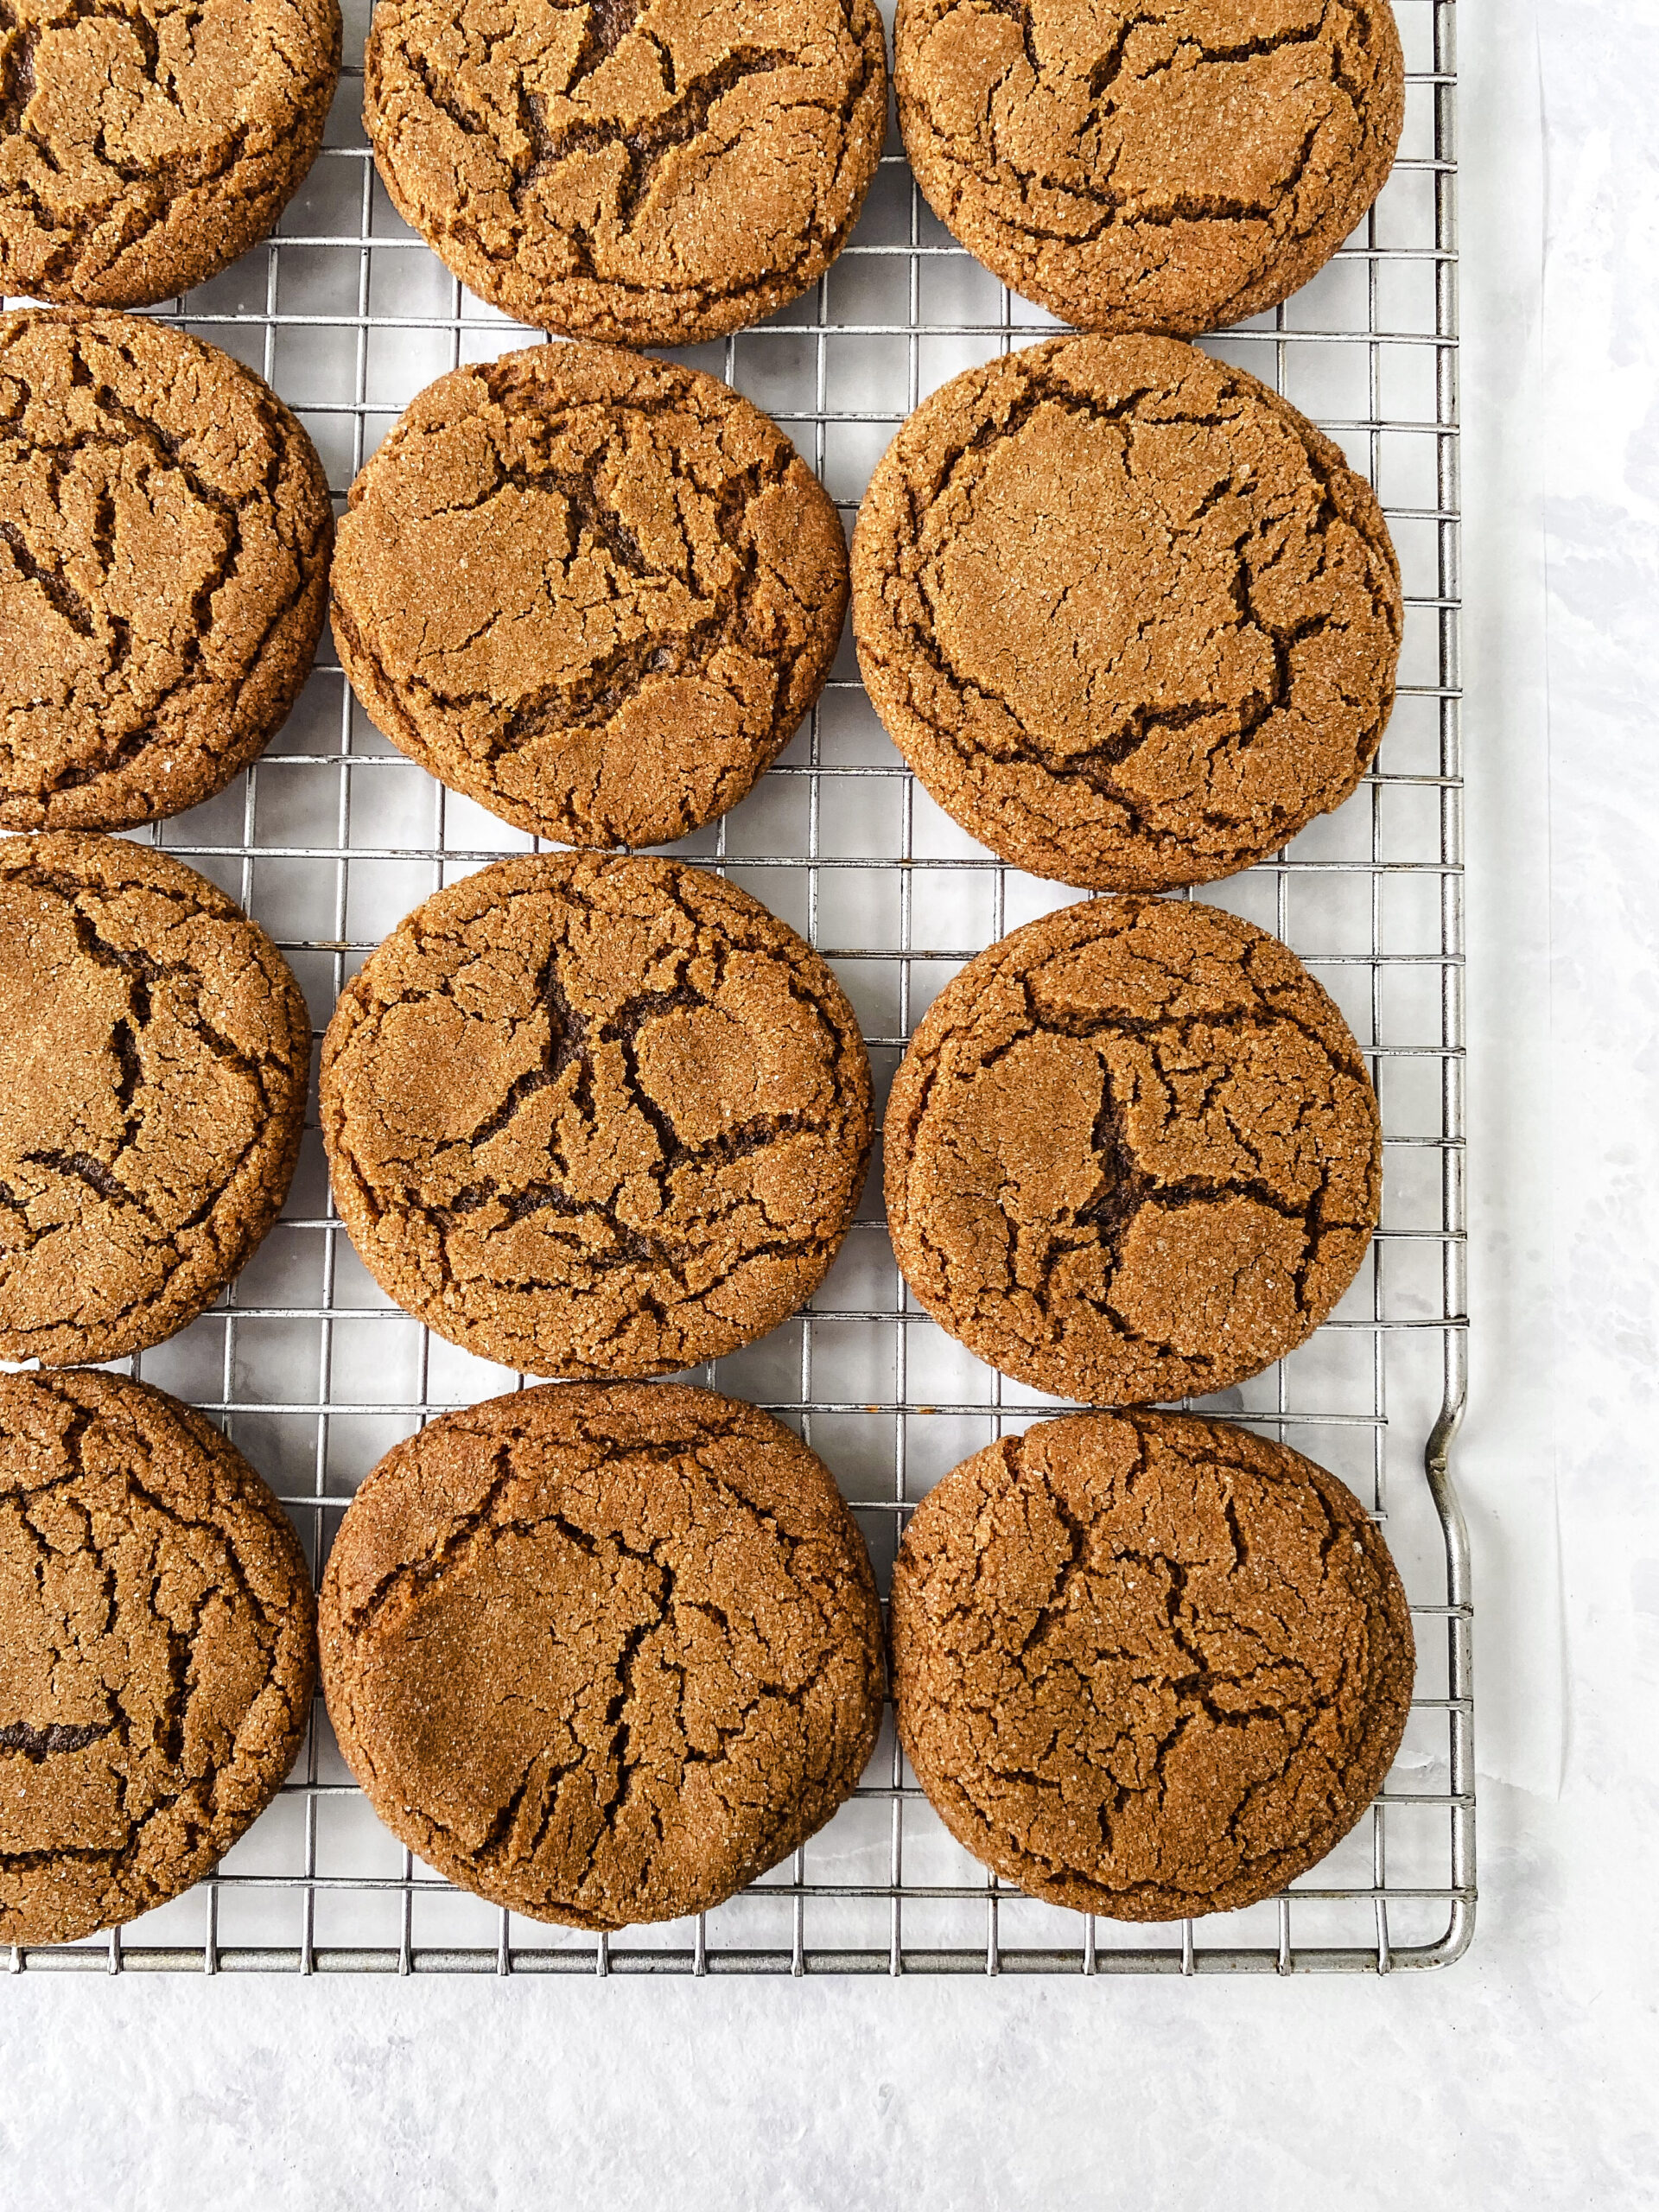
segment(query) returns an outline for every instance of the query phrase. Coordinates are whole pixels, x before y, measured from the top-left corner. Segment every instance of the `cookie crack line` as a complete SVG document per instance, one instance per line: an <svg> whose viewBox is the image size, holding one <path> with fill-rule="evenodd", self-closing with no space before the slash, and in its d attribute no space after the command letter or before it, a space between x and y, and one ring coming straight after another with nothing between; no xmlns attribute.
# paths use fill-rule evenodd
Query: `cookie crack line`
<svg viewBox="0 0 1659 2212"><path fill-rule="evenodd" d="M616 208L626 226L630 225L645 196L654 173L667 153L702 134L718 102L738 85L790 67L796 58L785 49L741 44L730 49L715 67L677 91L671 107L641 124L609 118L548 130L542 117L543 103L533 96L525 103L532 123L531 165L515 175L511 194L515 207L522 208L523 196L550 169L573 154L602 152L616 145L626 149L626 163L616 187ZM856 98L845 103L842 119L849 120Z"/></svg>

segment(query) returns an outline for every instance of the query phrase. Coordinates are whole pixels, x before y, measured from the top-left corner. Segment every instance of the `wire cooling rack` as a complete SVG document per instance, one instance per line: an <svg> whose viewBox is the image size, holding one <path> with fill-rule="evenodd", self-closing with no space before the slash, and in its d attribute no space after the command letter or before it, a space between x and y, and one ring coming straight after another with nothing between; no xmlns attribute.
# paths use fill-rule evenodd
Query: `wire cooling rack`
<svg viewBox="0 0 1659 2212"><path fill-rule="evenodd" d="M13 1950L12 1968L623 1973L1384 1971L1448 1964L1471 1940L1476 1893L1467 1542L1446 1463L1465 1396L1464 1059L1455 172L1455 0L1395 0L1410 70L1402 158L1363 232L1287 306L1211 342L1320 421L1380 493L1402 562L1408 607L1400 696L1376 773L1275 860L1203 893L1285 938L1337 998L1370 1059L1383 1112L1384 1219L1360 1279L1313 1341L1262 1378L1201 1403L1292 1443L1342 1475L1384 1522L1413 1602L1419 1645L1418 1690L1401 1757L1372 1812L1328 1859L1273 1903L1159 1929L1130 1928L1036 1904L985 1872L948 1838L904 1765L889 1721L860 1790L823 1833L745 1894L698 1920L607 1937L540 1925L452 1890L381 1829L339 1758L321 1707L290 1783L210 1881L124 1929L76 1945ZM846 643L821 706L750 798L677 850L742 882L826 954L858 1009L883 1092L916 1020L963 962L1010 928L1077 895L1001 866L962 834L914 783L873 716ZM219 1420L283 1497L318 1570L356 1484L384 1452L435 1414L521 1381L430 1337L378 1292L333 1214L315 1125L283 1220L219 1305L172 1341L123 1364ZM410 906L482 863L532 844L404 760L363 716L327 645L294 715L262 760L217 799L149 833L240 899L284 948L321 1029L346 979ZM306 422L340 496L410 397L444 370L535 340L462 290L391 211L362 139L356 67L346 70L325 149L270 242L164 313L260 369ZM957 249L922 201L893 136L854 240L809 297L761 327L679 357L721 375L779 420L822 475L849 527L872 467L905 416L947 377L1054 327ZM798 1428L837 1473L885 1582L907 1512L941 1474L994 1438L1057 1407L975 1361L908 1300L884 1232L877 1166L842 1256L804 1314L696 1378L766 1406ZM346 54L360 57L368 0L347 3Z"/></svg>

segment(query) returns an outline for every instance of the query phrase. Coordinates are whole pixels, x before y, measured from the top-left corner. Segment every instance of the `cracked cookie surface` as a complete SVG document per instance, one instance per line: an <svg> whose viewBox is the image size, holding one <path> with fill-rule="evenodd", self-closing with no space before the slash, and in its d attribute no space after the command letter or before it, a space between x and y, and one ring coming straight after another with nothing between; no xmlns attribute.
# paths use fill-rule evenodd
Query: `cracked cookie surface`
<svg viewBox="0 0 1659 2212"><path fill-rule="evenodd" d="M1376 1099L1360 1052L1335 1005L1282 943L1234 916L1198 903L1124 898L1086 903L1033 922L988 949L948 984L918 1027L892 1090L885 1127L886 1200L896 1258L912 1289L937 1320L982 1358L1035 1388L1097 1405L1134 1404L1213 1392L1256 1373L1310 1336L1354 1278L1379 1215L1382 1156Z"/></svg>
<svg viewBox="0 0 1659 2212"><path fill-rule="evenodd" d="M213 884L162 853L122 841L64 832L0 842L0 1357L54 1366L115 1359L170 1335L200 1312L250 1255L278 1214L298 1155L309 1062L309 1017L288 967L264 932Z"/></svg>
<svg viewBox="0 0 1659 2212"><path fill-rule="evenodd" d="M905 148L930 206L957 238L1010 287L1077 327L1109 332L1159 330L1187 335L1259 314L1308 282L1357 226L1389 176L1403 123L1405 74L1398 30L1388 0L899 0L895 30L895 86Z"/></svg>
<svg viewBox="0 0 1659 2212"><path fill-rule="evenodd" d="M143 319L109 314L23 310L0 317L0 829L118 829L176 813L213 795L255 756L285 719L309 671L324 619L334 521L325 477L309 437L261 379L228 356L181 331Z"/></svg>
<svg viewBox="0 0 1659 2212"><path fill-rule="evenodd" d="M711 1907L782 1859L828 1820L857 1781L876 1740L883 1689L882 1629L868 1553L827 1468L783 1425L746 1404L684 1386L578 1385L531 1389L441 1418L380 1461L346 1514L329 1559L322 1595L322 1672L328 1709L342 1751L382 1819L409 1847L461 1885L531 1916L596 1929L666 1919Z"/></svg>
<svg viewBox="0 0 1659 2212"><path fill-rule="evenodd" d="M824 1275L854 1214L873 1135L868 1062L853 1013L826 964L755 899L702 871L664 861L543 855L503 861L435 895L406 918L343 994L322 1047L321 1117L337 1205L365 1264L398 1304L462 1348L524 1371L577 1378L656 1375L688 1368L762 1335L798 1308Z"/></svg>
<svg viewBox="0 0 1659 2212"><path fill-rule="evenodd" d="M397 209L473 291L520 320L576 335L665 347L700 343L760 319L809 289L845 244L874 173L887 120L885 38L874 0L378 0L365 57L365 120L381 175Z"/></svg>
<svg viewBox="0 0 1659 2212"><path fill-rule="evenodd" d="M1173 340L1085 338L1051 340L956 378L910 416L878 467L859 516L853 551L854 625L866 688L888 732L939 804L999 855L1031 872L1080 887L1148 891L1222 878L1267 855L1351 793L1376 753L1393 702L1403 614L1397 561L1375 494L1313 425L1254 378Z"/></svg>
<svg viewBox="0 0 1659 2212"><path fill-rule="evenodd" d="M269 233L317 154L339 73L342 22L336 0L5 0L0 6L0 291L102 308L149 306L206 281Z"/></svg>
<svg viewBox="0 0 1659 2212"><path fill-rule="evenodd" d="M1094 1414L1042 1423L982 1451L945 1478L917 1509L895 1565L890 1613L895 1707L900 1739L927 1796L964 1848L1036 1897L1120 1919L1150 1922L1240 1908L1269 1896L1325 1855L1355 1823L1382 1783L1404 1732L1414 1678L1414 1645L1406 1596L1382 1538L1344 1484L1301 1455L1226 1423L1153 1414Z"/></svg>
<svg viewBox="0 0 1659 2212"><path fill-rule="evenodd" d="M848 597L848 554L837 512L787 437L768 418L713 377L608 348L547 345L448 374L420 395L354 483L333 571L334 636L352 684L384 732L429 771L518 827L576 846L647 845L676 840L734 804L782 749L823 690L840 637Z"/></svg>
<svg viewBox="0 0 1659 2212"><path fill-rule="evenodd" d="M116 1376L89 1373L0 1376L0 1943L60 1943L125 1921L179 1894L208 1872L273 1797L297 1755L308 1719L315 1669L315 1605L304 1554L276 1499L224 1436L194 1412L156 1390Z"/></svg>

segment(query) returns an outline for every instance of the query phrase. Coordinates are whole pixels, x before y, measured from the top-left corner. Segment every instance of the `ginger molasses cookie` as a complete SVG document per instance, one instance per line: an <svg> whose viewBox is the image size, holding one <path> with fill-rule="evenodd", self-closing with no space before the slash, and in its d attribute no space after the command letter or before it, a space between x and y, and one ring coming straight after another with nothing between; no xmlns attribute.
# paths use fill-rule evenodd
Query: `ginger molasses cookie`
<svg viewBox="0 0 1659 2212"><path fill-rule="evenodd" d="M332 1548L322 1596L322 1672L328 1709L343 1754L383 1820L418 1855L460 1885L535 1917L600 1929L677 1917L714 1906L788 1854L825 1822L854 1787L875 1742L884 1686L880 1616L865 1545L825 1465L781 1424L747 1405L690 1387L586 1386L531 1389L443 1417L386 1455L358 1492Z"/></svg>
<svg viewBox="0 0 1659 2212"><path fill-rule="evenodd" d="M1271 1895L1330 1852L1376 1795L1399 1746L1412 1698L1415 1653L1407 1598L1381 1535L1338 1479L1293 1451L1223 1422L1151 1414L1092 1414L1041 1423L969 1459L927 1496L907 1529L893 1575L890 1625L899 1737L920 1783L950 1832L974 1856L1039 1898L1127 1921L1156 1921L1241 1908Z"/></svg>
<svg viewBox="0 0 1659 2212"><path fill-rule="evenodd" d="M333 571L334 635L353 687L384 732L429 771L518 827L576 846L641 845L673 841L733 805L780 751L823 690L840 637L848 597L848 554L838 514L788 438L768 418L713 377L606 347L543 346L447 375L418 397L354 483Z"/></svg>
<svg viewBox="0 0 1659 2212"><path fill-rule="evenodd" d="M206 281L269 233L319 150L340 65L341 20L337 0L129 0L122 6L92 6L82 0L9 0L0 28L0 292L100 307L149 306Z"/></svg>
<svg viewBox="0 0 1659 2212"><path fill-rule="evenodd" d="M63 833L0 842L0 1357L54 1366L111 1360L165 1338L195 1317L246 1261L279 1213L298 1155L308 1071L310 1032L306 1007L286 963L264 932L213 884L156 849L103 837Z"/></svg>
<svg viewBox="0 0 1659 2212"><path fill-rule="evenodd" d="M873 1136L869 1066L854 1014L829 968L756 899L716 877L669 861L543 855L505 861L440 893L408 916L343 994L322 1046L321 1112L336 1202L365 1266L398 1304L464 1349L530 1373L580 1378L662 1375L715 1357L763 1334L798 1308L826 1273L854 1213Z"/></svg>
<svg viewBox="0 0 1659 2212"><path fill-rule="evenodd" d="M1220 1390L1262 1370L1311 1335L1354 1278L1379 1215L1382 1156L1376 1099L1359 1048L1332 1001L1282 943L1239 918L1201 904L1127 898L1083 904L1033 922L988 949L948 984L918 1028L892 1091L885 1128L886 1198L895 1255L910 1287L937 1320L982 1358L1035 1388L1098 1405L1134 1404Z"/></svg>
<svg viewBox="0 0 1659 2212"><path fill-rule="evenodd" d="M365 55L365 121L385 187L397 209L473 291L519 321L627 345L696 345L761 319L813 284L845 244L874 173L887 120L885 35L874 0L709 0L694 10L669 0L575 0L505 14L481 0L378 0Z"/></svg>
<svg viewBox="0 0 1659 2212"><path fill-rule="evenodd" d="M315 1607L305 1555L277 1501L222 1433L191 1409L148 1386L96 1372L0 1376L0 1943L60 1943L125 1921L178 1895L209 1872L273 1797L296 1757L308 1722L315 1672Z"/></svg>
<svg viewBox="0 0 1659 2212"><path fill-rule="evenodd" d="M1253 378L1172 340L1057 339L956 378L910 416L878 467L859 517L853 556L855 629L867 689L888 731L937 801L1002 858L1040 875L1083 887L1146 891L1216 880L1263 857L1349 796L1375 755L1392 706L1403 619L1398 568L1382 511L1370 488L1315 427Z"/></svg>
<svg viewBox="0 0 1659 2212"><path fill-rule="evenodd" d="M904 145L933 211L969 249L1014 289L1085 329L1192 334L1270 308L1312 278L1361 221L1388 177L1402 132L1405 78L1400 38L1389 0L1131 0L1104 8L1058 8L1033 0L899 0L895 30L895 80Z"/></svg>
<svg viewBox="0 0 1659 2212"><path fill-rule="evenodd" d="M257 754L285 719L309 671L323 621L334 523L325 475L306 431L258 377L214 347L154 321L117 315L23 310L0 317L0 829L118 829L176 813L213 795Z"/></svg>

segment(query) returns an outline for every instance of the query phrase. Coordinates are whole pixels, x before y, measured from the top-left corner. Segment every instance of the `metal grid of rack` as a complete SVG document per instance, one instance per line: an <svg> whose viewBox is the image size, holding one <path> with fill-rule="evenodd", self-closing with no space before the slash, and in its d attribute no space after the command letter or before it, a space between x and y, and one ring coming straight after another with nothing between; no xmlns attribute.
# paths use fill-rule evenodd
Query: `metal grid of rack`
<svg viewBox="0 0 1659 2212"><path fill-rule="evenodd" d="M1268 1904L1160 1929L1128 1928L1040 1905L983 1872L947 1837L906 1769L889 1723L861 1788L829 1827L744 1895L696 1921L597 1937L513 1916L449 1888L380 1829L336 1752L321 1707L290 1783L209 1882L126 1929L75 1945L12 1951L12 1970L1038 1973L1382 1971L1450 1963L1473 1932L1474 1819L1468 1548L1447 1464L1465 1380L1454 0L1395 0L1410 70L1402 158L1367 224L1318 280L1277 311L1207 343L1281 391L1327 429L1379 491L1402 557L1408 613L1398 704L1377 767L1348 804L1270 861L1203 893L1285 938L1337 998L1370 1058L1384 1116L1386 1211L1367 1265L1331 1322L1287 1362L1203 1404L1300 1447L1342 1475L1384 1522L1412 1599L1420 1649L1417 1695L1402 1757L1372 1812L1329 1859ZM933 806L879 729L845 643L823 702L751 798L677 850L743 882L826 954L859 1010L882 1093L915 1022L949 976L988 941L1076 895L996 863ZM314 1127L283 1220L219 1306L175 1339L122 1365L219 1420L283 1497L319 1569L356 1483L385 1450L433 1414L523 1382L429 1337L373 1286L333 1214ZM264 758L217 799L149 833L238 896L284 948L321 1029L345 980L408 907L476 866L532 844L409 764L365 719L327 645L299 705ZM536 339L467 296L391 210L360 134L360 71L347 68L326 149L271 241L164 313L261 369L311 429L338 495L419 388L446 369ZM783 423L851 521L872 467L906 414L949 375L1054 327L956 247L922 201L893 137L855 239L810 296L764 326L680 357L722 375ZM995 1436L1058 1408L972 1359L908 1300L884 1233L877 1166L841 1260L800 1317L694 1377L765 1405L797 1427L836 1471L885 1580L907 1511L942 1473ZM360 54L367 4L347 5L346 54Z"/></svg>

